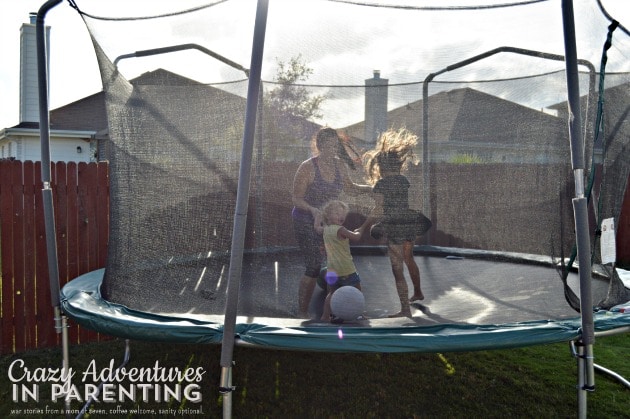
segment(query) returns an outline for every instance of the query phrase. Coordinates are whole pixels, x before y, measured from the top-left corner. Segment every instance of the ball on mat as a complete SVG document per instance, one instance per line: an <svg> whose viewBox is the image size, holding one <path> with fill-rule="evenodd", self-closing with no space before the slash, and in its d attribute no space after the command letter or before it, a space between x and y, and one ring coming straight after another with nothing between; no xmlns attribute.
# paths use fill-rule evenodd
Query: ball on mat
<svg viewBox="0 0 630 419"><path fill-rule="evenodd" d="M331 298L331 310L333 315L344 320L349 321L356 320L364 312L365 304L365 299L363 294L360 290L353 286L343 286L334 292Z"/></svg>
<svg viewBox="0 0 630 419"><path fill-rule="evenodd" d="M379 240L383 237L385 233L385 229L382 223L378 223L373 225L370 229L370 235L373 239L378 240Z"/></svg>

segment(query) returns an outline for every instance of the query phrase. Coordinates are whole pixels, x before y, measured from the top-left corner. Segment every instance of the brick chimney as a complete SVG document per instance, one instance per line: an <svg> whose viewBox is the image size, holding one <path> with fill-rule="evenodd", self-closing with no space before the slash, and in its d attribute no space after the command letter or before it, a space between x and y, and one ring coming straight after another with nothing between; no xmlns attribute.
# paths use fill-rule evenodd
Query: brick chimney
<svg viewBox="0 0 630 419"><path fill-rule="evenodd" d="M30 13L30 22L23 24L20 30L20 83L19 112L20 124L25 123L39 122L39 103L38 86L37 63L36 24L37 13ZM46 27L47 59L49 63L50 27Z"/></svg>
<svg viewBox="0 0 630 419"><path fill-rule="evenodd" d="M365 80L365 125L364 140L369 143L375 143L379 135L387 129L387 114L388 92L388 79L382 79L380 76L380 70L374 70L373 78Z"/></svg>

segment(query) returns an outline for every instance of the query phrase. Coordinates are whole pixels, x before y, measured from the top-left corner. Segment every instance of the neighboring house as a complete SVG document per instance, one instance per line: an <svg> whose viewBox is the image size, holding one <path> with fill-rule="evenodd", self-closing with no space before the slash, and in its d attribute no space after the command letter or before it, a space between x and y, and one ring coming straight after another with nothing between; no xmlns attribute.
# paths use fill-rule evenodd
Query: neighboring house
<svg viewBox="0 0 630 419"><path fill-rule="evenodd" d="M621 135L627 138L630 137L630 97L630 83L621 83L605 89L604 94L600 102L598 97L593 98L589 109L591 114L588 118L588 122L592 131L597 118L597 109L600 104L604 112L604 116L599 130L609 137ZM561 119L568 120L568 109L567 102L562 102L551 106L549 108L555 110ZM589 104L588 95L583 95L580 99L580 106L583 116ZM594 138L585 138L586 144L591 144ZM600 141L604 138L600 136Z"/></svg>
<svg viewBox="0 0 630 419"><path fill-rule="evenodd" d="M163 69L156 69L129 81L134 89L128 89L123 93L127 111L133 113L133 121L142 121L141 142L150 139L163 139L170 152L177 154L179 148L183 147L182 152L193 146L199 149L194 153L200 156L206 154L210 158L238 162L241 157L241 147L247 98L182 76ZM261 138L257 130L255 139L257 150L260 142L264 145L263 159L281 161L302 161L310 152L310 139L321 126L302 118L280 113L265 107L260 114L265 122ZM111 144L108 131L104 130L95 135L99 140L99 158L108 159ZM132 135L130 130L110 127L121 135ZM162 153L160 159L163 163L170 159L168 153ZM241 90L245 91L248 83L244 79ZM121 136L117 141L125 141ZM157 148L164 150L161 144ZM240 90L232 86L232 90Z"/></svg>
<svg viewBox="0 0 630 419"><path fill-rule="evenodd" d="M90 96L57 109L50 112L50 145L51 161L80 162L89 162L98 160L96 133L107 127L103 92ZM39 122L22 122L13 127L0 130L0 157L14 159L22 161L41 161L41 147Z"/></svg>
<svg viewBox="0 0 630 419"><path fill-rule="evenodd" d="M129 81L146 102L146 109L153 110L146 115L151 121L157 115L164 117L171 112L187 111L184 118L167 117L171 125L168 131L171 138L204 132L209 138L224 139L216 142L211 153L236 162L240 157L240 147L243 129L243 117L246 104L245 98L162 69L156 69ZM50 111L50 137L51 161L84 162L108 160L110 149L109 132L104 92L99 92L54 110ZM321 126L309 121L289 115L279 115L266 108L263 112L267 121L264 142L267 148L266 158L288 161L295 159L302 160L310 153L310 139ZM0 130L0 158L41 161L41 150L39 122L24 121L13 127ZM146 136L155 129L154 135L161 135L157 125L147 124ZM162 86L162 89L152 90L151 86ZM31 114L38 116L38 109ZM164 87L170 92L164 95ZM184 87L194 86L193 90ZM222 121L219 126L215 121Z"/></svg>
<svg viewBox="0 0 630 419"><path fill-rule="evenodd" d="M0 158L24 161L41 161L41 148L39 122L39 103L36 50L35 23L36 15L31 15L31 22L22 25L20 40L20 121L18 125L0 130ZM97 159L97 141L93 135L106 127L106 120L103 95L99 93L88 97L50 112L50 147L51 161L91 162Z"/></svg>
<svg viewBox="0 0 630 419"><path fill-rule="evenodd" d="M507 100L469 88L461 88L435 94L429 97L429 122L428 149L431 161L452 161L459 156L466 155L473 156L485 162L510 163L551 163L567 161L567 135L566 120ZM405 127L419 136L419 149L423 145L423 101L420 100L392 110L387 113L387 126L395 128ZM353 137L362 138L364 131L364 121L345 128L346 132Z"/></svg>

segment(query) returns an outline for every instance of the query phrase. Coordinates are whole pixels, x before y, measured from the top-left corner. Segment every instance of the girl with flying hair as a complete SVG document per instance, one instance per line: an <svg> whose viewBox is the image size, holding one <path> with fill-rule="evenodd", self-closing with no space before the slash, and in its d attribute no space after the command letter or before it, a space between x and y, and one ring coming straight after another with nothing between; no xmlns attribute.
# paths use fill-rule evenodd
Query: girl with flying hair
<svg viewBox="0 0 630 419"><path fill-rule="evenodd" d="M381 134L374 149L364 153L364 166L367 173L367 183L373 186L372 190L375 206L367 220L359 229L363 231L370 227L370 233L376 240L386 235L388 251L397 290L402 309L389 317L411 317L410 302L423 300L424 296L421 289L420 272L414 259L413 250L416 238L425 233L431 226L430 220L417 210L409 209L409 195L410 181L402 173L410 164L416 162L413 150L417 142L417 136L406 129L389 130ZM408 297L408 288L404 273L406 264L414 289L412 296Z"/></svg>

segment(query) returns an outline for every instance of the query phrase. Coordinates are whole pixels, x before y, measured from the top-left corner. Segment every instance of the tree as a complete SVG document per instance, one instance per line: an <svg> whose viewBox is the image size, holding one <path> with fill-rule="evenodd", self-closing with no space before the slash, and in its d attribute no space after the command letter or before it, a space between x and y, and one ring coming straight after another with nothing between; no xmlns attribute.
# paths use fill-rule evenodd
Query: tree
<svg viewBox="0 0 630 419"><path fill-rule="evenodd" d="M307 119L319 119L323 117L320 111L321 104L325 99L323 95L313 95L304 87L297 83L307 81L313 72L312 68L308 67L300 54L298 56L290 58L288 62L284 62L278 59L276 60L278 68L274 81L277 85L272 89L265 93L265 102L267 106L283 114L286 114Z"/></svg>
<svg viewBox="0 0 630 419"><path fill-rule="evenodd" d="M309 142L317 126L312 120L322 118L320 108L325 96L312 94L305 86L298 84L307 80L313 74L313 70L307 66L300 54L286 62L277 59L277 72L271 87L265 91L263 97L264 111L264 155L266 159L278 161L289 161L302 160L310 153Z"/></svg>

